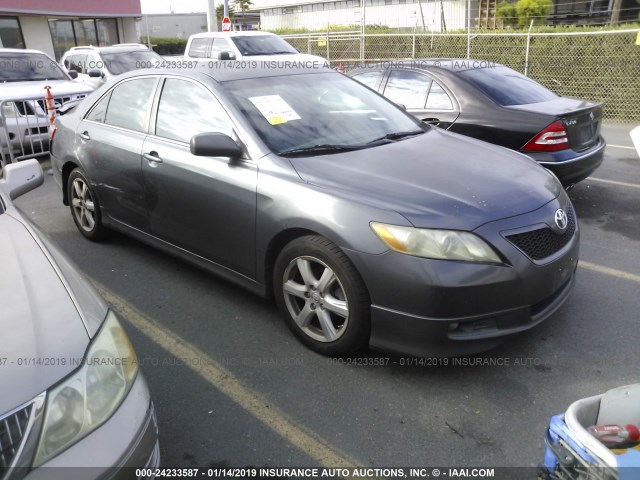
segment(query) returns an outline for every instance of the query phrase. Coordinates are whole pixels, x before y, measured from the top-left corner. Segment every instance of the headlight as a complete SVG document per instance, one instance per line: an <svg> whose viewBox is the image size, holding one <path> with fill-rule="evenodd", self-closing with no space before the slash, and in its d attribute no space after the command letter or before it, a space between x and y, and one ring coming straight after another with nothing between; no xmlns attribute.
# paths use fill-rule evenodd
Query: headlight
<svg viewBox="0 0 640 480"><path fill-rule="evenodd" d="M5 102L2 106L2 115L6 118L16 118L21 115L18 111L16 105L12 102Z"/></svg>
<svg viewBox="0 0 640 480"><path fill-rule="evenodd" d="M410 227L390 225L372 222L371 227L383 242L390 248L404 254L434 259L482 262L503 263L495 252L488 244L475 234L468 232L432 229L423 229Z"/></svg>
<svg viewBox="0 0 640 480"><path fill-rule="evenodd" d="M114 314L110 311L101 329L90 345L83 365L47 394L47 401L42 432L34 461L34 467L41 465L97 428L110 418L126 396L135 379L138 369L138 364L134 350L125 332Z"/></svg>

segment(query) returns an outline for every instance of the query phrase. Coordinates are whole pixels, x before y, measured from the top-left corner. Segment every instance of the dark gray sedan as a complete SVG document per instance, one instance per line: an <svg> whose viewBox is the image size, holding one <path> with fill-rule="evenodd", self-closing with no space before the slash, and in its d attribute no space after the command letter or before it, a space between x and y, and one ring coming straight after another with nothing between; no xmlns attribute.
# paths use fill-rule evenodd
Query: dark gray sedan
<svg viewBox="0 0 640 480"><path fill-rule="evenodd" d="M263 296L274 296L290 329L310 348L327 355L346 355L365 345L415 355L461 355L492 348L509 335L529 329L550 316L564 303L574 282L579 240L577 221L570 202L556 177L527 157L493 145L424 125L383 97L355 81L326 68L281 69L266 61L265 68L238 70L231 61L228 67L201 65L192 70L136 71L98 89L70 114L60 117L52 152L55 177L79 231L90 240L101 240L108 229L118 230L215 273Z"/></svg>

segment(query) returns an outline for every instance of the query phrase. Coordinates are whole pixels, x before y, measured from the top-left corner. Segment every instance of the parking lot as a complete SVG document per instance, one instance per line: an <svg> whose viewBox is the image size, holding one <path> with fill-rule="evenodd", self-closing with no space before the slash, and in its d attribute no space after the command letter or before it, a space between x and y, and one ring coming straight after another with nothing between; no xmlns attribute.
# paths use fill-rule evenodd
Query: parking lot
<svg viewBox="0 0 640 480"><path fill-rule="evenodd" d="M43 186L19 199L16 204L72 258L124 320L135 347L157 409L163 466L295 467L299 466L432 467L533 467L543 460L543 435L550 416L563 411L574 400L638 381L638 313L640 309L640 163L625 126L606 125L602 131L609 144L601 169L570 191L581 225L580 265L575 290L561 310L544 324L483 355L461 359L413 359L369 351L347 359L329 359L312 352L296 341L283 323L274 304L127 237L114 233L103 243L90 243L78 233L68 209L62 205L50 175Z"/></svg>

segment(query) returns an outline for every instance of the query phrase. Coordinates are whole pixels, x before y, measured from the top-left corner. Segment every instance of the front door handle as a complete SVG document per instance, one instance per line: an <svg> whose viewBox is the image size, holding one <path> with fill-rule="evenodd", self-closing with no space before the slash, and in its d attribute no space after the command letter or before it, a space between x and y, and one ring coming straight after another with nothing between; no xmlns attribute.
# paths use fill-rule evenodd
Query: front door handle
<svg viewBox="0 0 640 480"><path fill-rule="evenodd" d="M162 159L159 156L157 152L153 151L147 153L143 153L143 158L144 158L148 161L153 163L151 164L155 164L162 163Z"/></svg>
<svg viewBox="0 0 640 480"><path fill-rule="evenodd" d="M87 131L83 131L85 132L79 134L79 137L84 141L89 141L91 138Z"/></svg>

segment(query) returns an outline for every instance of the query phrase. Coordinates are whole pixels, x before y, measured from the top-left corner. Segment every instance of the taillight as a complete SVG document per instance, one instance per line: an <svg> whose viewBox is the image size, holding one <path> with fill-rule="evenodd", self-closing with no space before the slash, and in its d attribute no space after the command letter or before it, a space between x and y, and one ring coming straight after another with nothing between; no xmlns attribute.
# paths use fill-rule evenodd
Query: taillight
<svg viewBox="0 0 640 480"><path fill-rule="evenodd" d="M554 122L545 128L526 144L524 146L521 150L528 151L558 151L568 148L568 144L567 133L564 124L559 120Z"/></svg>

